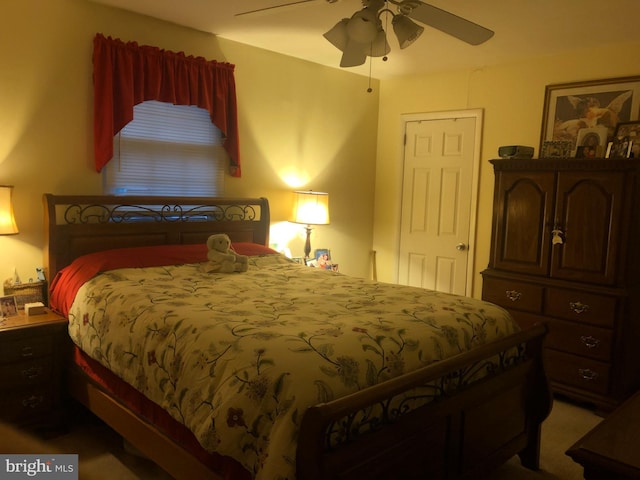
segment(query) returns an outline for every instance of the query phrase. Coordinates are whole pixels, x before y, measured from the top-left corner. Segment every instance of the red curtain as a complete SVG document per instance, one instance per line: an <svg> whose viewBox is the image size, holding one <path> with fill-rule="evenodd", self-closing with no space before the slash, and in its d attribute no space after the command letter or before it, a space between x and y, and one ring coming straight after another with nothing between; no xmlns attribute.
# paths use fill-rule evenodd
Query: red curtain
<svg viewBox="0 0 640 480"><path fill-rule="evenodd" d="M133 106L144 101L155 100L180 105L195 105L209 111L212 121L222 132L225 138L224 146L230 157L230 175L237 177L241 176L240 164L234 65L207 60L148 46L140 46L134 42L124 42L97 34L94 40L93 65L94 97L94 149L96 169L99 173L113 155L113 137L128 123L133 119Z"/></svg>

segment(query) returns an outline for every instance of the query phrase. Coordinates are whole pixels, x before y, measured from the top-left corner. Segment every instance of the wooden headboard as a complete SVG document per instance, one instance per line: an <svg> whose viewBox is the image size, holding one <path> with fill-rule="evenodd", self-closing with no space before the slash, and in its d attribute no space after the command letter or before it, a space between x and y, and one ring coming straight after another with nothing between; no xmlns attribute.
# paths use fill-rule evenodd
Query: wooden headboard
<svg viewBox="0 0 640 480"><path fill-rule="evenodd" d="M214 233L227 233L234 242L252 242L267 246L269 239L269 204L266 198L155 197L151 196L85 196L44 194L45 230L45 265L48 278L52 279L60 269L68 265L78 256L108 249L152 245L205 243L208 236Z"/></svg>

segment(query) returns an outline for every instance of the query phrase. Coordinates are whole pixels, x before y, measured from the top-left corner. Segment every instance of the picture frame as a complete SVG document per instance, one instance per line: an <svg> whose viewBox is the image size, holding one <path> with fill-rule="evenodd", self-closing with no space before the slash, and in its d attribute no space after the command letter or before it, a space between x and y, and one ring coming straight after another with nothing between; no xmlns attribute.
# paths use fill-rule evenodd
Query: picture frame
<svg viewBox="0 0 640 480"><path fill-rule="evenodd" d="M606 126L608 132L607 139L613 138L617 124L640 120L640 76L614 78L547 85L545 89L540 145L542 150L545 141L571 141L572 150L576 151L578 131L582 128L591 128L599 126Z"/></svg>
<svg viewBox="0 0 640 480"><path fill-rule="evenodd" d="M18 315L18 307L16 301L16 297L11 295L10 295L0 297L0 318L5 318L14 316Z"/></svg>
<svg viewBox="0 0 640 480"><path fill-rule="evenodd" d="M590 127L578 129L574 158L592 158L603 157L608 140L608 128L604 126L599 126L595 127Z"/></svg>
<svg viewBox="0 0 640 480"><path fill-rule="evenodd" d="M332 264L331 258L331 254L329 249L317 249L314 251L314 255L316 263L319 268L331 269L326 267Z"/></svg>
<svg viewBox="0 0 640 480"><path fill-rule="evenodd" d="M608 144L605 157L609 159L623 159L630 158L633 147L633 143L627 135L622 137L616 137L610 142Z"/></svg>
<svg viewBox="0 0 640 480"><path fill-rule="evenodd" d="M541 158L570 158L572 150L572 143L569 141L544 141L540 150L541 154Z"/></svg>
<svg viewBox="0 0 640 480"><path fill-rule="evenodd" d="M634 121L630 122L622 122L617 125L613 140L615 143L616 139L623 140L627 137L630 141L628 154L627 158L640 158L640 121Z"/></svg>
<svg viewBox="0 0 640 480"><path fill-rule="evenodd" d="M327 270L338 271L338 264L334 263L331 258L331 254L329 249L316 249L314 252L314 258L308 261L306 265Z"/></svg>
<svg viewBox="0 0 640 480"><path fill-rule="evenodd" d="M635 137L633 136L640 138L640 121L632 121L628 122L622 122L617 124L615 132L614 137L626 136Z"/></svg>

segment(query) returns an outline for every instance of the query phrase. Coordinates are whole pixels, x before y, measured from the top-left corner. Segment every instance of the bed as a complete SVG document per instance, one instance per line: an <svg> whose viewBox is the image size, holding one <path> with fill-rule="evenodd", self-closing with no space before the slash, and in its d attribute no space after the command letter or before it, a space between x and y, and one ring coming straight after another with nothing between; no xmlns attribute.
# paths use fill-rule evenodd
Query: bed
<svg viewBox="0 0 640 480"><path fill-rule="evenodd" d="M69 318L70 347L67 374L69 395L95 413L134 446L176 478L337 479L479 478L516 454L527 468L539 468L540 427L553 403L541 356L546 327L538 324L522 332L503 309L483 301L361 279L300 265L269 249L269 204L265 198L230 198L67 196L45 194L46 265L51 284L51 305ZM249 256L249 270L241 273L211 273L206 267L206 239L213 233L228 233L237 252Z"/></svg>

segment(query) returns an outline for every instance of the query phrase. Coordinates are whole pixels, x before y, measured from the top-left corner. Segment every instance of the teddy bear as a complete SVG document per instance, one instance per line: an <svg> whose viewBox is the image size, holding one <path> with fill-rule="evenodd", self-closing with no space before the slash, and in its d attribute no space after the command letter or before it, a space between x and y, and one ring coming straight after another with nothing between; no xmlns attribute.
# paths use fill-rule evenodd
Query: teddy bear
<svg viewBox="0 0 640 480"><path fill-rule="evenodd" d="M207 254L208 262L205 263L203 268L207 273L218 272L224 273L241 272L247 271L248 267L248 256L237 254L231 248L231 240L227 234L214 234L209 236L206 242L208 250Z"/></svg>

